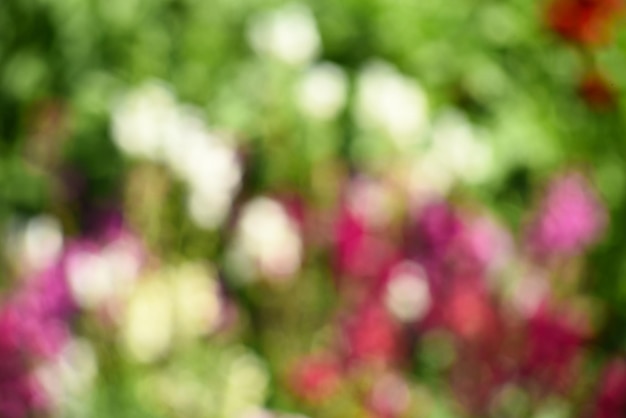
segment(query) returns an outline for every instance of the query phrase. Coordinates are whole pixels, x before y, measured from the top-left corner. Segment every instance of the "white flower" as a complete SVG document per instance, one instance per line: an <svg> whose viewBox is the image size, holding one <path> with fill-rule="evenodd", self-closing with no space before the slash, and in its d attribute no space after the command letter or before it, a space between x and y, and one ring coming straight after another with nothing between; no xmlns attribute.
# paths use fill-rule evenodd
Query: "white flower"
<svg viewBox="0 0 626 418"><path fill-rule="evenodd" d="M177 104L175 111L168 123L163 126L164 130L160 146L161 152L159 158L177 175L185 178L190 156L197 147L197 143L203 143L211 141L209 129L200 115L200 111L192 107Z"/></svg>
<svg viewBox="0 0 626 418"><path fill-rule="evenodd" d="M168 89L159 84L149 83L131 93L118 104L113 113L113 133L115 143L125 153L165 164L171 171L188 185L189 193L187 205L190 216L197 225L206 229L215 228L225 219L239 184L242 173L236 150L224 136L211 131L203 121L199 110L192 107L179 104Z"/></svg>
<svg viewBox="0 0 626 418"><path fill-rule="evenodd" d="M297 227L280 204L268 198L257 198L246 205L243 209L237 226L234 251L236 255L234 256L248 265L253 265L262 274L273 280L283 280L291 277L296 273L300 266L302 254L302 243Z"/></svg>
<svg viewBox="0 0 626 418"><path fill-rule="evenodd" d="M67 264L68 272L68 280L74 300L82 307L87 308L95 308L109 298L114 292L114 277L107 261L97 253L89 251L85 251L80 253L72 255L69 259Z"/></svg>
<svg viewBox="0 0 626 418"><path fill-rule="evenodd" d="M171 125L177 118L176 100L168 89L161 84L149 83L139 88L121 99L113 109L112 119L112 133L115 144L125 153L132 156L158 160L162 152L162 147Z"/></svg>
<svg viewBox="0 0 626 418"><path fill-rule="evenodd" d="M336 117L345 105L347 92L347 78L341 67L331 63L322 63L311 68L305 73L297 87L297 96L298 104L302 111L313 119L328 120Z"/></svg>
<svg viewBox="0 0 626 418"><path fill-rule="evenodd" d="M197 225L206 229L211 229L221 224L229 212L232 200L239 187L242 173L238 157L234 149L222 142L215 136L205 136L190 144L186 157L186 162L183 175L189 186L190 192L188 203L189 214Z"/></svg>
<svg viewBox="0 0 626 418"><path fill-rule="evenodd" d="M219 325L223 306L218 284L211 269L202 264L189 262L182 265L168 267L145 279L136 289L126 308L122 331L122 341L132 357L141 362L152 362L162 357L175 342L186 342L215 331Z"/></svg>
<svg viewBox="0 0 626 418"><path fill-rule="evenodd" d="M41 270L51 265L59 256L63 248L63 237L61 225L57 219L48 215L42 215L29 219L25 224L19 223L15 231L9 233L7 245L7 250L10 254L10 257L15 257L27 271L36 271Z"/></svg>
<svg viewBox="0 0 626 418"><path fill-rule="evenodd" d="M235 418L243 416L248 411L257 409L262 405L266 397L269 379L267 368L264 362L254 354L242 350L242 351L229 366L227 371L223 395L221 400L222 404L222 416L226 418Z"/></svg>
<svg viewBox="0 0 626 418"><path fill-rule="evenodd" d="M67 261L67 276L72 296L79 306L88 309L96 309L107 303L123 298L131 292L140 269L141 261L136 251L135 244L124 239L119 239L108 244L100 249L80 249L70 254Z"/></svg>
<svg viewBox="0 0 626 418"><path fill-rule="evenodd" d="M300 66L312 61L318 53L320 48L320 39L314 18L310 10L303 4L289 4L280 9L268 12L254 18L249 27L248 32L249 43L258 54L269 56L284 62L289 65Z"/></svg>
<svg viewBox="0 0 626 418"><path fill-rule="evenodd" d="M413 197L422 201L437 197L445 196L456 183L461 182L472 184L479 183L487 180L494 170L494 160L493 151L489 144L478 139L475 130L462 114L452 111L448 111L442 115L435 121L432 131L432 141L429 149L417 157L411 170L409 184Z"/></svg>
<svg viewBox="0 0 626 418"><path fill-rule="evenodd" d="M392 272L390 281L387 286L387 290L385 296L386 305L390 312L399 320L408 322L421 319L427 312L431 305L431 298L428 284L426 280L424 270L418 265L411 262L405 262L394 268Z"/></svg>
<svg viewBox="0 0 626 418"><path fill-rule="evenodd" d="M191 337L200 336L214 331L220 323L222 304L218 284L211 271L200 264L188 263L168 271L172 279L173 289L172 293L176 319L176 329L181 337Z"/></svg>
<svg viewBox="0 0 626 418"><path fill-rule="evenodd" d="M493 155L492 150L487 143L479 141L472 126L463 115L455 112L449 112L442 115L435 123L433 130L433 147L432 151L437 159L442 162L451 173L458 178L469 183L474 183L482 181L487 178L493 167Z"/></svg>
<svg viewBox="0 0 626 418"><path fill-rule="evenodd" d="M236 151L219 136L208 132L197 131L191 133L187 138L187 143L183 145L184 151L179 151L178 160L175 167L179 174L189 186L188 210L193 221L202 228L211 229L219 225L225 218L228 213L233 198L239 186L242 174L242 170Z"/></svg>
<svg viewBox="0 0 626 418"><path fill-rule="evenodd" d="M391 138L398 146L405 147L420 140L428 122L428 105L426 96L419 84L415 80L401 74L387 63L377 62L368 65L359 76L357 83L356 117L361 126L380 130Z"/></svg>
<svg viewBox="0 0 626 418"><path fill-rule="evenodd" d="M456 180L455 176L448 168L445 160L440 153L432 152L427 152L423 155L419 157L413 165L410 172L408 185L412 196L419 201L428 201L445 196L450 191Z"/></svg>
<svg viewBox="0 0 626 418"><path fill-rule="evenodd" d="M174 330L174 315L170 290L165 282L158 280L151 280L143 283L134 296L127 307L123 324L121 337L125 347L130 355L137 361L145 363L152 362L162 357L171 346Z"/></svg>

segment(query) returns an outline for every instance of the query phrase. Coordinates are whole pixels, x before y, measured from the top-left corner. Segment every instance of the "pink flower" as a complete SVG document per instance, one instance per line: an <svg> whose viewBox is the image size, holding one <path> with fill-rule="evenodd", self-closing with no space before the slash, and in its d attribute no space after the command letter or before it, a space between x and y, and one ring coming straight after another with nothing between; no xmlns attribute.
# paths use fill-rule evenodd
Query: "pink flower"
<svg viewBox="0 0 626 418"><path fill-rule="evenodd" d="M290 381L293 392L301 398L313 403L319 403L324 401L334 394L337 390L339 386L341 377L338 363L334 359L324 356L312 356L301 359L292 371Z"/></svg>
<svg viewBox="0 0 626 418"><path fill-rule="evenodd" d="M368 408L373 417L378 418L397 418L403 416L408 409L411 399L411 394L408 385L401 377L391 374L386 374L377 379L373 386L369 397Z"/></svg>
<svg viewBox="0 0 626 418"><path fill-rule="evenodd" d="M377 302L367 302L358 309L345 321L343 329L343 346L348 362L360 364L369 363L386 365L396 362L402 355L402 346L398 327L383 305Z"/></svg>
<svg viewBox="0 0 626 418"><path fill-rule="evenodd" d="M529 235L530 244L535 253L539 255L573 255L578 253L595 242L599 237L606 223L606 216L605 211L586 179L580 173L570 173L553 180L550 184L541 206L540 212L531 224Z"/></svg>
<svg viewBox="0 0 626 418"><path fill-rule="evenodd" d="M396 256L394 247L388 238L382 233L369 225L366 220L356 214L348 207L341 208L335 224L334 236L335 240L335 265L338 273L344 278L352 280L352 284L359 283L363 286L370 284L381 277L388 268Z"/></svg>

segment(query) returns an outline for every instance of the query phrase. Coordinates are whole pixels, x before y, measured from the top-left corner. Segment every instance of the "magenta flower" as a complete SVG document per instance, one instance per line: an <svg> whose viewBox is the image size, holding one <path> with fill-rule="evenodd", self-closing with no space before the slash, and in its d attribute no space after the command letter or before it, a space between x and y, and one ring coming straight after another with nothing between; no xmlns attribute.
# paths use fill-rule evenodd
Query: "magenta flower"
<svg viewBox="0 0 626 418"><path fill-rule="evenodd" d="M65 278L65 269L62 261L59 260L45 270L28 279L23 287L17 291L6 305L4 309L14 322L14 333L19 336L23 346L38 356L49 358L53 357L63 346L69 335L67 324L75 309Z"/></svg>
<svg viewBox="0 0 626 418"><path fill-rule="evenodd" d="M431 289L435 298L440 298L456 274L459 265L458 260L452 254L459 238L463 231L464 226L460 218L453 208L444 202L434 202L421 209L413 218L406 237L406 249L409 259L419 263L424 270Z"/></svg>
<svg viewBox="0 0 626 418"><path fill-rule="evenodd" d="M461 220L451 207L444 202L432 203L421 210L418 215L410 237L411 245L411 249L421 258L437 257L446 253L462 231L463 227Z"/></svg>
<svg viewBox="0 0 626 418"><path fill-rule="evenodd" d="M362 284L370 284L381 277L390 266L396 256L394 246L383 234L370 227L365 220L354 213L348 208L343 208L336 221L334 233L335 243L335 264L337 272L343 277L351 279Z"/></svg>
<svg viewBox="0 0 626 418"><path fill-rule="evenodd" d="M576 374L579 361L583 353L584 346L589 336L586 325L579 321L574 321L572 317L567 317L565 312L556 312L546 307L538 310L529 320L527 327L526 353L522 367L522 371L525 376L542 384L546 388L558 391L566 391L570 386Z"/></svg>
<svg viewBox="0 0 626 418"><path fill-rule="evenodd" d="M6 309L0 312L0 416L4 418L25 418L31 416L34 412L43 408L43 391L38 386L30 374L29 363L30 354L27 349L29 345L23 338L27 336L23 332L21 320Z"/></svg>
<svg viewBox="0 0 626 418"><path fill-rule="evenodd" d="M601 381L593 415L593 418L621 418L626 416L626 363L622 360L617 360L610 363L605 370L604 375Z"/></svg>
<svg viewBox="0 0 626 418"><path fill-rule="evenodd" d="M605 211L587 180L580 174L575 172L567 174L552 181L543 200L539 213L531 224L529 235L530 244L534 252L543 255L573 255L578 253L595 242L599 237L606 223L606 216Z"/></svg>

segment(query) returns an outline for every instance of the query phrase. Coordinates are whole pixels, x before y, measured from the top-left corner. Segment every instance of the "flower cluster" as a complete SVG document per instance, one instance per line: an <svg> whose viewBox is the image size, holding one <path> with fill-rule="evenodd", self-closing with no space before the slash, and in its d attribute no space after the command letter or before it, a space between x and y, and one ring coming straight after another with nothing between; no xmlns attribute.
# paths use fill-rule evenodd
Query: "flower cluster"
<svg viewBox="0 0 626 418"><path fill-rule="evenodd" d="M418 372L424 379L432 366L447 379L451 393L465 413L483 417L502 407L503 389L514 388L533 397L529 402L540 405L553 397L573 395L585 353L591 338L589 311L562 300L556 293L561 285L549 277L558 273L554 260L567 264L596 241L604 226L604 211L584 177L578 173L570 173L552 180L531 223L531 233L518 245L504 226L487 213L477 212L442 201L436 201L408 210L399 220L381 192L369 205L363 189L385 187L380 183L359 178L349 181L337 214L334 233L335 272L341 308L337 312L334 340L297 362L291 376L291 387L303 399L317 405L325 405L354 385L366 392L359 401L371 416L380 418L412 416L422 410L411 402L417 388L405 371L418 355ZM386 189L388 199L399 201L399 196ZM510 265L519 265L519 271L511 271ZM569 289L573 300L577 290Z"/></svg>
<svg viewBox="0 0 626 418"><path fill-rule="evenodd" d="M622 0L553 0L547 11L547 19L549 28L565 40L586 49L591 50L611 43L613 39L613 30L616 22L624 10L624 4ZM587 70L579 85L579 92L582 98L593 108L603 108L613 105L615 93L610 81L597 69L592 68Z"/></svg>
<svg viewBox="0 0 626 418"><path fill-rule="evenodd" d="M615 256L626 247L616 230L626 209L620 153L597 152L598 165L574 166L588 146L571 147L559 135L572 129L552 129L559 104L571 110L570 95L541 103L552 83L534 88L527 82L533 74L566 74L562 69L535 72L526 61L520 70L508 62L531 51L540 64L551 60L538 52L546 39L523 39L531 26L516 20L522 2L441 7L425 2L310 2L131 2L115 1L78 9L57 38L81 40L75 27L88 27L90 20L107 23L101 38L103 57L128 64L119 74L89 70L79 61L58 82L61 87L76 72L81 81L48 124L34 106L34 133L25 132L24 156L0 158L0 220L6 234L0 268L0 418L110 416L217 418L518 418L617 418L626 416L626 362L618 356L623 347L621 303L626 294L616 282L625 267ZM613 40L612 28L622 9L621 0L551 0L546 19L551 31L583 52L585 60ZM0 90L22 100L48 79L40 75L48 65L27 48L15 57L0 36L0 49L13 58L0 71ZM616 92L592 61L579 86L580 96L597 109L617 102ZM136 44L117 51L113 45L131 26L133 10L146 18L145 30L132 37ZM623 132L619 118L605 118L598 127L589 121L583 133ZM74 0L44 2L57 18L78 5ZM476 34L449 48L447 37L475 24ZM58 49L63 57L88 55L90 43ZM176 40L155 23L156 15L175 28ZM70 137L62 152L50 152L63 134ZM45 197L36 195L38 180L51 190ZM143 71L159 61L162 71ZM0 21L10 21L4 10L0 7Z"/></svg>

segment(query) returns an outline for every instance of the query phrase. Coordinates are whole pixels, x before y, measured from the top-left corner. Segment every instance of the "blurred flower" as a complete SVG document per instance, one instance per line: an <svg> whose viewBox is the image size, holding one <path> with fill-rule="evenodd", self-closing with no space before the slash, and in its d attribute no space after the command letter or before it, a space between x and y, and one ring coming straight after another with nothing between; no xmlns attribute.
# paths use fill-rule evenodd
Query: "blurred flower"
<svg viewBox="0 0 626 418"><path fill-rule="evenodd" d="M30 219L26 222L18 223L9 233L6 244L9 255L9 260L15 262L19 263L18 270L22 270L21 274L27 274L42 270L48 267L56 261L61 253L63 246L63 233L59 221L50 215L40 215Z"/></svg>
<svg viewBox="0 0 626 418"><path fill-rule="evenodd" d="M493 168L493 159L492 150L487 142L478 137L475 129L463 114L452 111L448 111L437 118L434 124L432 132L432 145L431 152L438 156L440 162L460 181L470 183L481 182L487 178Z"/></svg>
<svg viewBox="0 0 626 418"><path fill-rule="evenodd" d="M263 360L251 352L242 351L228 367L226 378L223 389L223 396L220 400L222 404L221 408L222 412L221 417L225 418L238 417L243 415L247 411L257 409L264 403L268 390L269 380L269 376L266 365Z"/></svg>
<svg viewBox="0 0 626 418"><path fill-rule="evenodd" d="M463 231L464 227L463 222L453 208L443 201L434 201L421 208L419 208L413 216L412 223L409 227L408 236L408 250L409 254L426 267L427 273L430 279L435 279L434 277L430 277L429 266L433 266L445 259L446 255L452 248L454 244Z"/></svg>
<svg viewBox="0 0 626 418"><path fill-rule="evenodd" d="M443 198L447 195L457 180L453 172L448 169L446 163L441 158L442 154L428 151L414 161L410 170L408 181L409 192L413 200L419 203L425 201Z"/></svg>
<svg viewBox="0 0 626 418"><path fill-rule="evenodd" d="M550 288L548 279L545 275L545 273L538 270L534 271L532 270L529 272L525 272L514 288L512 296L512 302L514 307L520 315L527 318L535 314L540 306L548 299Z"/></svg>
<svg viewBox="0 0 626 418"><path fill-rule="evenodd" d="M445 202L441 201L433 201L421 207L415 208L406 231L405 246L405 252L409 259L417 263L425 272L423 277L427 279L432 297L437 300L447 293L450 286L461 274L464 279L469 276L459 268L464 262L466 257L458 257L459 253L455 251L466 227L456 210Z"/></svg>
<svg viewBox="0 0 626 418"><path fill-rule="evenodd" d="M549 7L547 15L548 25L552 30L568 41L587 46L596 46L608 43L612 37L612 26L618 14L622 11L624 6L621 0L553 0Z"/></svg>
<svg viewBox="0 0 626 418"><path fill-rule="evenodd" d="M122 300L131 292L142 263L140 256L134 249L134 244L129 242L112 242L102 248L92 247L87 243L76 243L71 247L67 260L67 277L74 299L82 308L91 309L101 308L106 304Z"/></svg>
<svg viewBox="0 0 626 418"><path fill-rule="evenodd" d="M167 353L173 346L212 333L219 327L224 308L218 284L210 268L198 263L189 262L178 266L168 266L143 279L136 287L126 307L121 332L122 341L129 353L139 362L151 362L157 360Z"/></svg>
<svg viewBox="0 0 626 418"><path fill-rule="evenodd" d="M385 302L388 310L400 321L408 322L420 320L429 310L431 303L431 298L428 283L423 270L420 266L415 263L409 262L403 262L393 268L387 286L385 296Z"/></svg>
<svg viewBox="0 0 626 418"><path fill-rule="evenodd" d="M328 120L336 117L345 105L347 93L347 78L342 68L333 63L325 62L316 65L307 70L304 74L297 87L297 95L298 105L304 113L312 118L322 120Z"/></svg>
<svg viewBox="0 0 626 418"><path fill-rule="evenodd" d="M336 267L341 277L351 280L351 284L366 287L383 277L384 273L396 259L396 252L388 234L396 203L396 197L388 186L381 181L365 177L356 177L346 184L345 189L335 221L334 229L335 259Z"/></svg>
<svg viewBox="0 0 626 418"><path fill-rule="evenodd" d="M595 109L604 109L612 107L617 100L615 88L604 75L596 71L592 71L585 74L579 85L578 90L579 94L587 103L591 107Z"/></svg>
<svg viewBox="0 0 626 418"><path fill-rule="evenodd" d="M353 364L360 364L387 365L395 363L402 354L402 346L397 324L393 320L384 308L377 303L367 301L350 314L343 324L342 332L343 346L348 361Z"/></svg>
<svg viewBox="0 0 626 418"><path fill-rule="evenodd" d="M223 305L220 293L219 285L212 271L203 265L194 263L188 263L180 266L171 268L168 272L173 286L173 293L176 321L176 332L179 337L186 338L206 335L216 330L221 323L223 312Z"/></svg>
<svg viewBox="0 0 626 418"><path fill-rule="evenodd" d="M203 121L198 110L178 103L173 95L162 84L148 83L123 97L113 111L113 139L120 149L131 156L140 157L165 164L176 175L187 184L190 190L187 204L190 216L195 223L202 228L211 229L221 224L228 214L232 200L239 186L242 173L236 150L231 143L224 135L210 131Z"/></svg>
<svg viewBox="0 0 626 418"><path fill-rule="evenodd" d="M104 228L102 239L88 238L79 239L69 243L65 251L65 266L68 283L74 299L79 306L86 309L105 309L125 299L130 293L144 263L145 253L139 240L123 225L100 225Z"/></svg>
<svg viewBox="0 0 626 418"><path fill-rule="evenodd" d="M528 321L527 347L523 370L527 377L543 384L545 389L550 389L560 391L565 390L571 386L578 371L577 366L583 352L584 344L589 337L588 324L576 320L569 312L556 312L545 305L539 309Z"/></svg>
<svg viewBox="0 0 626 418"><path fill-rule="evenodd" d="M125 153L134 157L156 159L160 157L165 136L168 132L168 125L175 121L177 117L176 106L176 101L171 92L163 85L159 83L149 83L142 86L123 97L114 107L112 113L112 130L114 143Z"/></svg>
<svg viewBox="0 0 626 418"><path fill-rule="evenodd" d="M49 268L29 278L23 287L18 289L4 307L16 325L19 338L24 347L35 355L44 358L52 358L61 350L69 336L69 322L72 318L75 306L66 282L65 272L62 261L60 260Z"/></svg>
<svg viewBox="0 0 626 418"><path fill-rule="evenodd" d="M171 293L166 283L158 280L145 280L137 289L126 308L125 316L121 331L122 342L130 355L139 362L147 363L155 361L163 357L170 348L174 332L174 314L170 299Z"/></svg>
<svg viewBox="0 0 626 418"><path fill-rule="evenodd" d="M411 401L411 394L407 383L399 376L392 374L385 374L375 382L370 394L369 405L369 409L375 418L396 418L404 416L410 405Z"/></svg>
<svg viewBox="0 0 626 418"><path fill-rule="evenodd" d="M467 119L461 113L454 111L448 111L439 116L435 121L432 130L432 140L429 148L415 159L410 181L410 187L414 198L419 201L443 197L457 183L481 183L488 179L494 168L494 158L493 151L489 144L477 137L476 131Z"/></svg>
<svg viewBox="0 0 626 418"><path fill-rule="evenodd" d="M351 179L346 192L346 208L357 217L368 227L375 229L381 229L387 227L391 221L393 216L397 198L390 186L383 181L362 176Z"/></svg>
<svg viewBox="0 0 626 418"><path fill-rule="evenodd" d="M189 147L189 158L186 165L187 169L186 178L191 190L188 205L189 213L197 225L208 229L214 228L225 220L229 212L232 200L238 188L242 173L236 153L232 148L220 143L205 143L196 148Z"/></svg>
<svg viewBox="0 0 626 418"><path fill-rule="evenodd" d="M320 37L317 30L315 19L308 7L299 3L290 3L279 9L267 12L253 18L248 27L248 40L253 49L259 54L271 57L293 66L302 66L312 61L316 56L320 48Z"/></svg>
<svg viewBox="0 0 626 418"><path fill-rule="evenodd" d="M617 418L625 416L626 412L626 365L623 360L614 360L607 365L605 369L601 380L599 383L599 388L597 397L594 407L593 418Z"/></svg>
<svg viewBox="0 0 626 418"><path fill-rule="evenodd" d="M472 284L461 281L454 285L449 297L446 301L443 314L448 327L459 337L471 342L492 340L497 337L498 322L495 310L492 305L489 296L483 291Z"/></svg>
<svg viewBox="0 0 626 418"><path fill-rule="evenodd" d="M359 75L357 80L356 117L359 124L366 128L379 130L390 137L396 145L403 148L419 142L424 132L428 122L428 103L426 95L419 84L413 79L403 75L387 63L381 62L374 62L366 66Z"/></svg>
<svg viewBox="0 0 626 418"><path fill-rule="evenodd" d="M299 269L302 259L302 242L297 225L290 217L285 208L277 201L264 197L259 197L249 202L243 207L237 224L233 246L231 250L231 260L241 272L249 278L251 274L259 273L271 281L284 281L294 276Z"/></svg>
<svg viewBox="0 0 626 418"><path fill-rule="evenodd" d="M79 339L69 339L57 357L53 360L45 363L37 368L36 373L37 380L45 391L50 402L58 413L67 413L69 409L79 407L78 403L81 398L87 396L93 385L97 372L97 358L89 340Z"/></svg>
<svg viewBox="0 0 626 418"><path fill-rule="evenodd" d="M463 232L459 238L456 251L460 253L457 257L463 257L467 259L466 263L471 263L477 273L493 273L504 267L514 256L514 245L513 238L507 230L493 219L486 216L478 216L474 218L466 221L465 227Z"/></svg>
<svg viewBox="0 0 626 418"><path fill-rule="evenodd" d="M331 358L311 356L299 360L292 371L290 378L290 382L292 389L296 395L313 403L319 403L325 401L331 396L335 394L339 387L341 378L341 371L338 363Z"/></svg>
<svg viewBox="0 0 626 418"><path fill-rule="evenodd" d="M32 353L28 351L28 341L24 341L21 332L19 318L4 309L0 313L0 416L8 418L26 418L47 408L43 390L34 378L28 365Z"/></svg>
<svg viewBox="0 0 626 418"><path fill-rule="evenodd" d="M595 242L599 237L606 222L606 214L591 186L580 173L571 172L552 180L545 195L539 212L531 223L529 237L531 248L541 257L552 255L570 255L578 253Z"/></svg>

